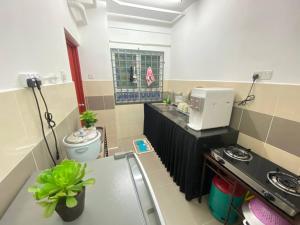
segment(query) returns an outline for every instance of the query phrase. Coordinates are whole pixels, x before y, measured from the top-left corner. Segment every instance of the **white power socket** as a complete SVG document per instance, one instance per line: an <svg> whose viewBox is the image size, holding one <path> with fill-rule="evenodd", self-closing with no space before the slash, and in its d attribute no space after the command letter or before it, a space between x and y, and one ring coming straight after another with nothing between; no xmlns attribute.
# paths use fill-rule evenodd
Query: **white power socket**
<svg viewBox="0 0 300 225"><path fill-rule="evenodd" d="M32 72L26 72L22 73L19 73L19 78L20 84L24 87L28 87L27 83L27 79L31 79L36 78L40 79L40 75L38 73Z"/></svg>
<svg viewBox="0 0 300 225"><path fill-rule="evenodd" d="M271 80L273 75L273 71L271 70L267 70L263 71L253 73L255 74L258 74L259 76L258 80L259 79L260 80Z"/></svg>

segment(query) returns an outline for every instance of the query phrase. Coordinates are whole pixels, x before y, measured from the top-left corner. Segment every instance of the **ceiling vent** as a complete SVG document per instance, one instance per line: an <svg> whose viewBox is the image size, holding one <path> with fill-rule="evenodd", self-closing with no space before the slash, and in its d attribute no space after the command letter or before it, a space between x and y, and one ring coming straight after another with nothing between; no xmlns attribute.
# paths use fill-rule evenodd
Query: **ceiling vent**
<svg viewBox="0 0 300 225"><path fill-rule="evenodd" d="M97 7L97 0L68 0L68 6L72 16L75 22L78 26L83 26L88 24L88 19L86 13L86 9L95 8Z"/></svg>

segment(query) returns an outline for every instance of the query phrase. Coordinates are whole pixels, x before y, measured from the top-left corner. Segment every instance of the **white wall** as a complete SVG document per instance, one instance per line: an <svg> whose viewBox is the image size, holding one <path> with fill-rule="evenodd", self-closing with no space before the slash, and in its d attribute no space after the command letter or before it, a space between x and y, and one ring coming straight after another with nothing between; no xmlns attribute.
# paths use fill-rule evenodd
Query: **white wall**
<svg viewBox="0 0 300 225"><path fill-rule="evenodd" d="M99 3L98 8L96 9L91 9L87 10L89 25L79 28L81 40L81 44L79 48L82 75L84 80L90 80L88 76L89 75L93 76L93 80L113 80L111 65L110 48L116 48L137 49L146 50L163 51L165 54L165 77L169 77L170 63L170 57L171 29L169 28L151 25L140 24L140 23L129 22L123 19L119 20L115 20L110 18L108 22L107 17L105 4Z"/></svg>
<svg viewBox="0 0 300 225"><path fill-rule="evenodd" d="M81 40L79 48L79 54L81 67L82 77L83 80L88 80L88 74L93 75L95 80L112 80L111 64L110 57L109 47L107 26L106 7L102 2L98 2L98 7L93 9L88 9L87 12L88 21L88 25L80 28L79 29Z"/></svg>
<svg viewBox="0 0 300 225"><path fill-rule="evenodd" d="M253 72L263 70L274 70L272 82L295 83L300 83L300 0L263 0L259 1L247 0L199 0L189 8L186 16L184 17L174 26L172 35L171 74L171 79L199 80L250 81Z"/></svg>
<svg viewBox="0 0 300 225"><path fill-rule="evenodd" d="M164 79L170 79L171 47L171 29L166 27L154 26L135 23L123 22L110 20L108 24L109 39L111 48L137 49L143 50L156 51L160 51L164 52L164 59L165 63L164 68Z"/></svg>
<svg viewBox="0 0 300 225"><path fill-rule="evenodd" d="M71 18L66 4L66 0L53 0L49 1L29 0L23 1L15 0L1 1L0 14L0 76L1 80L0 85L0 90L20 87L18 79L18 73L23 72L37 72L44 76L52 73L57 74L61 71L65 71L70 81L70 71L67 54L64 30L65 28L73 35L75 39L79 40L77 29Z"/></svg>

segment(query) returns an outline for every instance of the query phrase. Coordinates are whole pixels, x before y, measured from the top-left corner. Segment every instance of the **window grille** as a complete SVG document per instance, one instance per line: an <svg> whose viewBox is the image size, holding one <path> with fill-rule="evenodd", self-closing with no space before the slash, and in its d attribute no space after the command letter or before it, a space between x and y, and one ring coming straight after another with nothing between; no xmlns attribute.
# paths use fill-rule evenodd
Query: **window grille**
<svg viewBox="0 0 300 225"><path fill-rule="evenodd" d="M111 51L112 66L114 86L115 98L116 105L117 104L142 103L147 102L157 102L162 101L163 87L164 59L164 53L156 51L148 51L136 50L120 49L112 48ZM151 67L155 81L149 85L146 80L147 69L151 69L148 67Z"/></svg>

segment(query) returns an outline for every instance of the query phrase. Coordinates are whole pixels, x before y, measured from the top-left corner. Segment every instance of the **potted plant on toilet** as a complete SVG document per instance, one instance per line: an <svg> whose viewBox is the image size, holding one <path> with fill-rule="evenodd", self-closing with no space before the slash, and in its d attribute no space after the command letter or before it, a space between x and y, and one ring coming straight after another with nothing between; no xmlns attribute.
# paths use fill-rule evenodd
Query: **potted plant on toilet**
<svg viewBox="0 0 300 225"><path fill-rule="evenodd" d="M91 111L88 110L84 112L80 115L80 119L83 123L85 127L85 128L89 129L93 129L95 125L96 121L97 123L96 113L95 113Z"/></svg>
<svg viewBox="0 0 300 225"><path fill-rule="evenodd" d="M44 216L49 217L56 211L59 216L65 221L72 221L78 218L82 213L84 209L85 195L85 186L95 183L95 179L91 178L84 180L85 174L86 164L82 164L76 161L72 160L65 160L61 162L61 163L54 167L43 171L37 176L36 184L28 188L28 191L32 193L35 200L37 200L38 204L44 207Z"/></svg>

